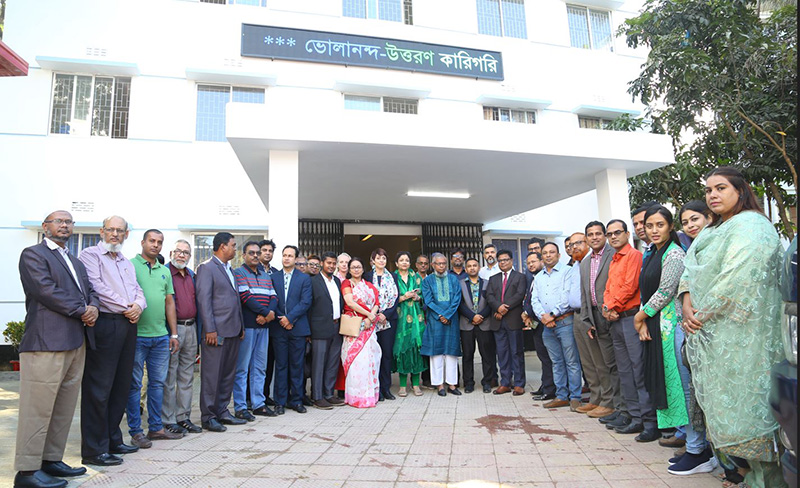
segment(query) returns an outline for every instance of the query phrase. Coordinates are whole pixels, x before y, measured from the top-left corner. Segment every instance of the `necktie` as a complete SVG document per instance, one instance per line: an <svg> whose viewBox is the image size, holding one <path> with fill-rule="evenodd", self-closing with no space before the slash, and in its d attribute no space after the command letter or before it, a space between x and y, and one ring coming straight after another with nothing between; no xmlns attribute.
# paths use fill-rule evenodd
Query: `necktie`
<svg viewBox="0 0 800 488"><path fill-rule="evenodd" d="M504 295L506 287L508 275L507 272L504 272L503 274L503 278L501 296L501 302L505 301L504 300Z"/></svg>
<svg viewBox="0 0 800 488"><path fill-rule="evenodd" d="M291 278L291 274L289 273L284 272L284 288L285 300L289 299L288 298L288 291Z"/></svg>

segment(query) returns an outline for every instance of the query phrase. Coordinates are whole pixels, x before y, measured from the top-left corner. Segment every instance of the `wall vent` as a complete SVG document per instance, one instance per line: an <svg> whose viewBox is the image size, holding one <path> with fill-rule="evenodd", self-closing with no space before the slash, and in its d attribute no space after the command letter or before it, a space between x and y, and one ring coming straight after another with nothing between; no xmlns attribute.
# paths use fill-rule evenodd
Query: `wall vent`
<svg viewBox="0 0 800 488"><path fill-rule="evenodd" d="M224 60L224 65L226 66L233 67L237 67L241 68L243 64L241 60L238 59L226 58Z"/></svg>
<svg viewBox="0 0 800 488"><path fill-rule="evenodd" d="M91 47L87 47L86 50L86 55L88 56L99 57L105 57L107 56L107 52L106 48Z"/></svg>
<svg viewBox="0 0 800 488"><path fill-rule="evenodd" d="M240 209L238 205L219 205L219 216L236 216L240 215Z"/></svg>
<svg viewBox="0 0 800 488"><path fill-rule="evenodd" d="M71 204L71 212L94 212L95 203L86 201L73 201Z"/></svg>

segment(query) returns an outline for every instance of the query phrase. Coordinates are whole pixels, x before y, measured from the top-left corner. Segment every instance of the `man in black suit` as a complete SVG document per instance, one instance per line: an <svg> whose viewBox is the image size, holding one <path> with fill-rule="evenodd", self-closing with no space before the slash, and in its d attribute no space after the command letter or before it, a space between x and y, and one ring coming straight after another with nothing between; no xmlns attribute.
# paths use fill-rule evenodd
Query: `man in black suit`
<svg viewBox="0 0 800 488"><path fill-rule="evenodd" d="M491 310L490 329L494 331L498 361L500 369L500 386L492 393L497 394L503 394L513 390L513 395L523 395L526 381L524 360L523 337L522 304L526 289L526 277L513 269L513 256L510 250L502 250L497 253L497 260L500 272L490 277L487 289L486 298Z"/></svg>
<svg viewBox="0 0 800 488"><path fill-rule="evenodd" d="M327 252L322 255L322 271L311 278L312 304L308 314L311 329L312 359L312 403L315 408L327 410L335 406L344 405L344 401L333 394L341 359L342 337L339 333L339 323L344 304L341 292L341 281L334 275L337 259L333 252Z"/></svg>
<svg viewBox="0 0 800 488"><path fill-rule="evenodd" d="M203 325L204 337L201 366L201 384L200 403L202 428L214 432L224 432L227 428L221 424L236 425L246 424L246 420L235 418L228 409L234 384L240 341L245 333L240 300L230 262L236 254L236 243L233 235L224 231L216 234L213 240L213 257L198 266L196 273L196 290L198 313Z"/></svg>
<svg viewBox="0 0 800 488"><path fill-rule="evenodd" d="M284 414L286 405L300 413L307 413L306 409L302 402L304 361L306 338L311 335L308 319L308 311L312 302L311 279L308 275L295 268L295 262L299 253L297 246L289 245L282 250L282 261L283 269L272 275L273 284L278 298L277 323L273 322L270 331L270 340L274 344L275 362L275 381L274 390L275 412L279 415Z"/></svg>
<svg viewBox="0 0 800 488"><path fill-rule="evenodd" d="M93 289L83 264L69 254L66 244L72 234L74 222L67 211L56 211L47 216L42 225L45 238L41 243L24 249L20 258L19 269L26 300L25 330L19 347L21 367L19 411L14 468L17 472L14 482L14 487L65 487L67 482L56 477L80 476L86 472L86 468L72 468L62 461L65 448L80 389L85 361L84 326L93 327L99 315L99 298Z"/></svg>
<svg viewBox="0 0 800 488"><path fill-rule="evenodd" d="M487 283L479 277L480 265L476 258L468 258L466 262L465 271L468 277L460 281L462 300L459 306L459 322L462 351L462 365L465 393L470 393L474 391L475 382L474 377L474 355L476 347L476 342L481 358L483 375L481 382L484 393L490 393L492 383L497 383L496 348L494 335L490 328L490 309L485 297L485 290Z"/></svg>

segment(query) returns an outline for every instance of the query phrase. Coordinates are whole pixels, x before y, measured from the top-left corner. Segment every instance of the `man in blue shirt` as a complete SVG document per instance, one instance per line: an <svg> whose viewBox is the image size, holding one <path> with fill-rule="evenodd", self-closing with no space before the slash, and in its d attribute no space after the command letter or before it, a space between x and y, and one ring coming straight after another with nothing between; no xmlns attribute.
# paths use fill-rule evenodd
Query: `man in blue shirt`
<svg viewBox="0 0 800 488"><path fill-rule="evenodd" d="M573 275L577 270L573 267L569 267L559 262L560 256L558 245L550 241L542 247L542 256L545 267L535 278L531 295L531 306L537 318L544 324L543 339L553 364L553 373L556 386L556 398L542 406L546 408L569 406L573 412L581 406L581 397L582 375L579 355L573 332L574 310L580 309L580 288Z"/></svg>

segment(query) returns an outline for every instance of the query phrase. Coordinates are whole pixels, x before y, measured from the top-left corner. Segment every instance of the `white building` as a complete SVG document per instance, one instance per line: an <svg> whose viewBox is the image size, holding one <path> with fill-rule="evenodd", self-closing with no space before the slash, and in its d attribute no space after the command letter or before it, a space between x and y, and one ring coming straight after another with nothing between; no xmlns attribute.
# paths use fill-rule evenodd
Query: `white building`
<svg viewBox="0 0 800 488"><path fill-rule="evenodd" d="M671 145L667 136L590 129L623 113L641 113L625 90L644 62L645 52L631 50L611 35L625 18L637 15L639 0L226 0L151 0L40 0L8 2L4 41L31 65L27 77L0 78L0 159L3 169L0 222L0 248L8 258L0 267L0 324L25 316L16 263L21 249L38 242L41 219L53 209L70 209L76 221L74 251L95 243L102 218L115 213L126 217L134 228L124 250L130 258L139 251L140 232L152 227L164 230L167 247L179 236L195 244L194 259L207 254L210 236L223 229L246 238L271 236L279 245L300 242L302 250L362 250L379 245L421 252L465 245L470 253L492 239L515 248L533 235L561 240L593 219L629 218L626 178L673 162ZM414 191L460 193L463 198L416 198Z"/></svg>

